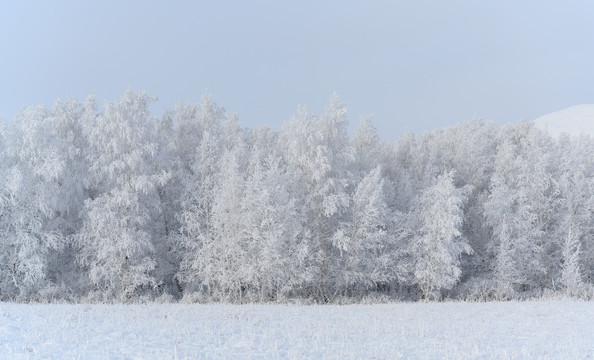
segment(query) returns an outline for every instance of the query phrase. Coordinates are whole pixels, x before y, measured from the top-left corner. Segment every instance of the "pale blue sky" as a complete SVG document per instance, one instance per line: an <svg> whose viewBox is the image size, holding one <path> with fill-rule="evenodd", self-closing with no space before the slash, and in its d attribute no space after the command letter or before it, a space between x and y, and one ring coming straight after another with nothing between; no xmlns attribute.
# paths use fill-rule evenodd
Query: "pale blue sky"
<svg viewBox="0 0 594 360"><path fill-rule="evenodd" d="M42 103L50 106L56 98L71 95L81 101L94 91L99 101L116 99L127 89L145 89L160 99L153 111L158 115L178 101L197 102L208 88L217 103L238 114L242 126L253 127L266 124L277 127L292 116L300 103L319 114L332 92L336 90L348 106L350 122L355 125L360 116L372 114L381 137L393 141L406 130L422 132L472 119L474 115L499 123L529 119L576 104L594 103L594 1L359 1L104 1L3 1L0 7L0 117L11 120L22 107Z"/></svg>

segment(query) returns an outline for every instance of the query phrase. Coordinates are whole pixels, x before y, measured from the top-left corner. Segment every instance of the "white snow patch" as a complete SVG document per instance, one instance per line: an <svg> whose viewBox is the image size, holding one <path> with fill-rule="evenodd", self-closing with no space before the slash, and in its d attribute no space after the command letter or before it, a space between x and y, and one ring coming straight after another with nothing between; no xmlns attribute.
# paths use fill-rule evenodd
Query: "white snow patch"
<svg viewBox="0 0 594 360"><path fill-rule="evenodd" d="M38 305L0 304L0 359L150 359L243 358L271 359L282 358L356 359L445 358L524 359L528 358L581 359L594 358L594 302L554 301L488 303L411 303L380 305L320 306L253 305L190 305L176 304L154 305Z"/></svg>
<svg viewBox="0 0 594 360"><path fill-rule="evenodd" d="M542 116L534 120L536 127L549 132L553 136L557 137L562 133L567 133L571 135L589 134L594 136L594 104L586 104L574 106Z"/></svg>

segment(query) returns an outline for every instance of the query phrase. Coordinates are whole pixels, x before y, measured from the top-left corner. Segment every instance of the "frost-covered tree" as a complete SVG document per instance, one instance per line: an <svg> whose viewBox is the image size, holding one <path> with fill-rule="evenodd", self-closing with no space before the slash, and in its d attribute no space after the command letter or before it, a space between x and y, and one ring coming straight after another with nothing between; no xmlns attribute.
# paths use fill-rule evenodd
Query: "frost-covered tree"
<svg viewBox="0 0 594 360"><path fill-rule="evenodd" d="M561 196L557 171L558 164L555 160L555 147L550 136L535 128L531 127L525 139L521 140L522 160L520 165L519 182L519 189L526 194L526 199L531 213L534 218L533 226L531 227L538 249L544 271L535 277L535 287L546 287L550 285L556 275L559 252L561 245L559 239L554 233L559 223L559 215L563 202Z"/></svg>
<svg viewBox="0 0 594 360"><path fill-rule="evenodd" d="M154 273L156 265L153 234L149 231L152 210L159 207L157 188L168 180L170 174L157 171L153 164L158 147L155 140L156 120L150 116L148 108L153 99L145 92L134 93L128 90L117 102L106 103L104 112L95 116L89 116L84 125L84 133L89 145L88 161L90 168L87 184L93 196L86 201L83 226L78 236L81 247L80 260L88 271L90 283L101 292L100 296L125 300L153 289L157 284Z"/></svg>
<svg viewBox="0 0 594 360"><path fill-rule="evenodd" d="M185 294L205 291L205 288L212 292L212 288L203 287L203 282L208 283L208 279L201 278L202 265L208 258L204 258L203 251L205 245L211 241L214 236L214 230L212 225L213 209L217 187L220 181L220 159L223 152L222 123L226 116L224 109L217 107L210 97L204 97L203 102L194 112L192 116L195 120L181 122L177 137L184 140L181 144L196 144L185 147L178 147L179 154L189 151L193 154L181 162L180 169L182 189L182 195L180 201L180 211L177 216L181 226L181 231L179 243L183 253L180 271L177 277L185 284ZM201 137L197 140L185 139L186 133L183 129L198 129L196 133Z"/></svg>
<svg viewBox="0 0 594 360"><path fill-rule="evenodd" d="M63 279L57 279L52 264L66 245L66 237L76 229L77 209L76 191L72 189L72 182L76 181L75 150L60 133L63 118L54 116L42 106L24 109L3 133L5 147L2 156L4 186L1 190L2 213L0 217L0 226L2 233L0 252L2 271L0 290L4 298L39 299L52 296L56 283ZM65 291L74 284L66 284Z"/></svg>
<svg viewBox="0 0 594 360"><path fill-rule="evenodd" d="M182 253L179 243L180 224L176 216L180 211L180 204L183 193L182 181L183 177L181 162L176 151L175 122L175 113L166 112L156 125L156 135L153 140L158 149L152 160L152 172L159 174L168 174L168 181L159 182L155 184L155 193L154 206L149 207L149 216L151 220L148 225L147 230L152 236L156 255L155 278L157 285L156 293L173 295L177 297L181 296L183 290L177 276L180 268Z"/></svg>
<svg viewBox="0 0 594 360"><path fill-rule="evenodd" d="M522 124L506 129L498 147L494 174L491 185L491 193L484 205L486 218L486 222L492 231L491 249L496 253L495 276L498 288L517 291L525 291L541 288L551 283L549 274L556 265L554 252L559 248L554 232L560 201L558 189L551 166L551 159L546 149L551 147L551 143L529 124ZM511 294L500 294L507 297Z"/></svg>
<svg viewBox="0 0 594 360"><path fill-rule="evenodd" d="M242 220L241 205L244 188L244 174L241 162L241 153L243 149L238 143L233 146L225 150L221 158L221 180L215 190L212 208L211 221L212 230L209 236L205 237L202 243L198 259L198 266L197 270L198 276L203 285L207 286L215 297L222 299L241 302L246 282L244 268L249 262L247 246L242 240L241 218Z"/></svg>
<svg viewBox="0 0 594 360"><path fill-rule="evenodd" d="M438 176L436 183L424 191L418 200L418 204L415 212L414 225L417 230L411 242L409 251L412 256L412 271L413 284L418 285L421 291L423 299L439 298L443 290L449 290L458 282L462 274L460 267L460 258L463 253L471 253L472 251L466 240L461 235L461 229L463 218L463 208L468 189L456 188L454 184L454 170Z"/></svg>
<svg viewBox="0 0 594 360"><path fill-rule="evenodd" d="M303 242L302 221L296 205L297 201L288 190L286 184L288 179L286 171L279 157L271 154L261 162L255 164L246 182L245 193L241 204L243 233L245 237L242 241L247 245L248 250L249 266L244 269L249 284L257 291L255 295L261 301L286 299L291 292L297 292L303 284L307 252L307 244Z"/></svg>
<svg viewBox="0 0 594 360"><path fill-rule="evenodd" d="M472 187L468 195L464 210L464 220L462 230L463 235L468 239L470 245L473 249L473 255L464 256L462 265L465 273L475 275L479 281L487 277L489 272L489 262L492 258L489 252L490 233L485 225L483 206L488 197L490 189L490 181L493 175L497 144L498 130L493 124L479 120L475 120L445 129L438 145L433 145L441 150L451 167L457 170L455 180L458 185L468 185Z"/></svg>
<svg viewBox="0 0 594 360"><path fill-rule="evenodd" d="M562 255L563 257L563 263L561 275L561 283L567 295L572 296L581 296L584 294L585 288L582 275L581 263L581 246L579 239L573 231L573 226L570 225L565 239L563 245Z"/></svg>
<svg viewBox="0 0 594 360"><path fill-rule="evenodd" d="M269 301L286 299L291 293L296 294L302 287L308 270L306 266L307 262L308 248L303 236L303 221L297 205L299 200L290 190L291 178L278 147L278 138L274 132L267 128L253 130L249 135L250 152L243 196L241 202L241 225L242 243L246 245L248 261L243 268L244 280L249 296L260 301Z"/></svg>
<svg viewBox="0 0 594 360"><path fill-rule="evenodd" d="M562 205L558 212L558 229L555 235L558 239L566 239L571 228L572 238L579 242L582 250L581 259L581 265L584 281L592 283L592 279L594 275L594 242L593 238L594 230L594 144L589 137L575 137L563 136L558 143L558 150L556 151L560 156L559 162L560 166L560 175L557 181L562 201ZM565 256L559 254L562 258L556 261L565 263Z"/></svg>
<svg viewBox="0 0 594 360"><path fill-rule="evenodd" d="M302 199L302 210L309 231L305 234L309 243L311 267L315 274L312 280L310 292L321 301L329 301L333 292L331 288L336 282L337 270L339 266L337 258L338 249L333 245L331 240L339 227L341 219L349 205L349 196L347 190L352 181L348 168L353 159L347 131L346 107L340 101L336 94L331 98L324 115L320 117L311 116L303 107L288 125L283 128L282 142L286 148L285 156L291 171L295 174L294 180L298 183L296 191Z"/></svg>
<svg viewBox="0 0 594 360"><path fill-rule="evenodd" d="M77 255L80 250L76 242L76 237L82 226L82 216L85 201L89 196L84 184L88 174L88 165L85 152L88 148L86 139L82 133L84 117L95 113L92 107L93 99L89 99L86 105L71 98L56 101L51 109L52 120L53 125L51 131L54 146L56 146L62 165L62 170L57 179L58 186L54 195L57 199L52 221L55 232L60 234L64 245L50 255L48 265L48 277L56 288L50 296L57 297L77 297L86 286L87 280L77 261Z"/></svg>
<svg viewBox="0 0 594 360"><path fill-rule="evenodd" d="M338 270L339 274L336 292L342 290L345 297L358 286L363 286L366 290L375 285L389 283L393 278L393 256L388 238L391 213L384 199L384 182L381 176L381 168L377 167L361 180L353 194L350 209L350 221L346 222L342 228L334 234L332 241L339 251L339 261L341 266Z"/></svg>
<svg viewBox="0 0 594 360"><path fill-rule="evenodd" d="M485 204L485 214L492 231L493 240L491 244L494 255L494 262L491 264L493 268L495 283L495 289L493 289L498 298L508 298L514 295L514 284L520 284L526 281L520 265L523 261L522 256L523 251L528 251L528 254L532 254L536 251L524 248L533 244L529 242L527 244L524 238L517 238L518 233L514 225L515 218L514 201L514 196L512 191L499 176L493 179L491 192L489 199Z"/></svg>

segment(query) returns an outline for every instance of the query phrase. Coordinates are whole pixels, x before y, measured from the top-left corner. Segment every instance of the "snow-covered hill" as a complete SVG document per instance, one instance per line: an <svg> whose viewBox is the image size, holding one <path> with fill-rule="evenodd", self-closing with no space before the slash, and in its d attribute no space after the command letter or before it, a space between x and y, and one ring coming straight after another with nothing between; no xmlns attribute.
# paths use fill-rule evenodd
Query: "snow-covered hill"
<svg viewBox="0 0 594 360"><path fill-rule="evenodd" d="M552 136L557 136L564 132L568 133L572 135L587 134L594 135L594 104L586 104L569 107L565 109L542 116L534 120L534 122L538 128L548 131Z"/></svg>

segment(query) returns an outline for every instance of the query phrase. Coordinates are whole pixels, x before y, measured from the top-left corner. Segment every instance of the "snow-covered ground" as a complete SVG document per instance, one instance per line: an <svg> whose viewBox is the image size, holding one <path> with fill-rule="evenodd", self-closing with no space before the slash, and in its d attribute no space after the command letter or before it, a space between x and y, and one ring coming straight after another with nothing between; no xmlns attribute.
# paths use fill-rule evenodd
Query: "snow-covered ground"
<svg viewBox="0 0 594 360"><path fill-rule="evenodd" d="M557 136L564 132L572 135L589 134L594 135L594 105L587 104L570 107L562 110L544 115L534 120L535 126L549 132L552 136Z"/></svg>
<svg viewBox="0 0 594 360"><path fill-rule="evenodd" d="M552 359L594 359L594 302L567 301L550 301L489 303L411 303L380 305L320 306L261 305L189 305L177 304L155 305L34 305L0 304L0 359L174 359L249 358L264 359L289 358L360 359L437 358Z"/></svg>

